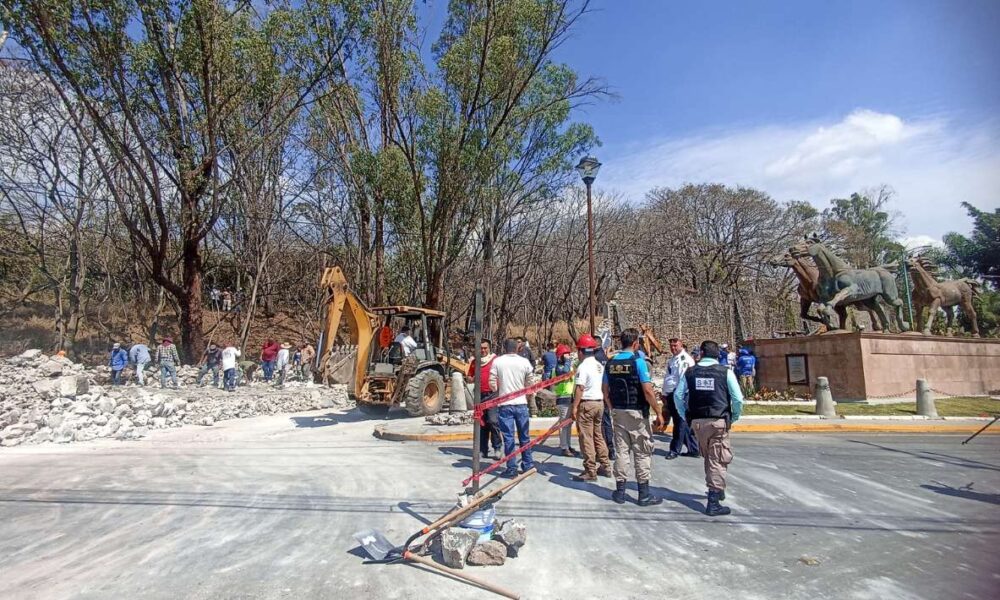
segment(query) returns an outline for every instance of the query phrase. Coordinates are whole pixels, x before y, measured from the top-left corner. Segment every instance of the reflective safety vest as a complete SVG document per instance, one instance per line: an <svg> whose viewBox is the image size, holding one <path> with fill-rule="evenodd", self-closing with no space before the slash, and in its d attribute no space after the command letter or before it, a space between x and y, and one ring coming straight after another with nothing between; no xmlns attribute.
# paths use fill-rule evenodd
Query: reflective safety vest
<svg viewBox="0 0 1000 600"><path fill-rule="evenodd" d="M714 365L696 365L687 369L685 376L689 396L687 419L711 418L716 419L720 418L731 419L731 406L727 379L729 370L726 366L719 364Z"/></svg>
<svg viewBox="0 0 1000 600"><path fill-rule="evenodd" d="M641 410L644 416L648 418L649 406L645 399L639 374L637 362L640 358L634 355L623 358L613 358L606 363L605 370L608 379L609 397L613 408L625 410Z"/></svg>
<svg viewBox="0 0 1000 600"><path fill-rule="evenodd" d="M573 397L575 388L575 382L573 378L570 378L565 381L558 383L553 386L553 391L557 398ZM572 369L575 369L576 365L576 361L573 361ZM557 373L559 365L557 363L556 371ZM554 374L557 378L559 375Z"/></svg>

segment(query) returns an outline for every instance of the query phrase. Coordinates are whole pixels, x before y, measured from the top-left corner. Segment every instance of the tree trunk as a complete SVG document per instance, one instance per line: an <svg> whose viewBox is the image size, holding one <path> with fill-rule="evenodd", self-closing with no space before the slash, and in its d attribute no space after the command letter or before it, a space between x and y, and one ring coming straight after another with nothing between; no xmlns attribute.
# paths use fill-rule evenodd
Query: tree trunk
<svg viewBox="0 0 1000 600"><path fill-rule="evenodd" d="M182 267L183 288L181 296L178 300L181 310L180 318L181 348L182 357L190 362L200 355L203 348L203 323L201 282L202 274L199 240L186 239L183 244Z"/></svg>

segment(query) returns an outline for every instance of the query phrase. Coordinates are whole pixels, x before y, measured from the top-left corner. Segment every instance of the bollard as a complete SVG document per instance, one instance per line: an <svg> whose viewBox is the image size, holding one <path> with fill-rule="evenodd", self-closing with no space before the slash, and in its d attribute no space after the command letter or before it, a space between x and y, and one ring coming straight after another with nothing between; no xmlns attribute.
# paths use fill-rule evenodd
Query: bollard
<svg viewBox="0 0 1000 600"><path fill-rule="evenodd" d="M826 417L835 417L837 416L827 377L817 377L814 394L816 403L815 410L815 414Z"/></svg>
<svg viewBox="0 0 1000 600"><path fill-rule="evenodd" d="M918 379L916 382L916 407L917 415L924 416L931 418L939 418L935 405L934 399L928 383L926 379Z"/></svg>
<svg viewBox="0 0 1000 600"><path fill-rule="evenodd" d="M451 374L450 397L450 407L449 412L453 413L464 412L468 410L466 399L466 387L463 375L456 371Z"/></svg>

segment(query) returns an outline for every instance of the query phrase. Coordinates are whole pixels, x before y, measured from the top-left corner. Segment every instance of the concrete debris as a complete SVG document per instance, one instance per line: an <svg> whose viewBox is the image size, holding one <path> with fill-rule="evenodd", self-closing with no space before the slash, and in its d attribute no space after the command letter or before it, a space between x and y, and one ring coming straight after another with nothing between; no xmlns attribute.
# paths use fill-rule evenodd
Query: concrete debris
<svg viewBox="0 0 1000 600"><path fill-rule="evenodd" d="M525 545L526 541L526 527L524 523L513 519L500 521L494 532L494 538L505 545L507 550L507 556L513 558L518 556L519 549Z"/></svg>
<svg viewBox="0 0 1000 600"><path fill-rule="evenodd" d="M211 425L223 420L328 408L347 408L351 406L345 386L324 387L297 381L286 382L285 388L280 390L262 382L242 385L232 394L211 386L211 372L204 378L209 385L201 387L196 386L197 367L183 366L178 370L179 390L159 390L157 373L147 368L147 386L130 385L113 387L108 366L89 368L63 357L45 355L39 350L33 349L11 358L0 360L0 447L50 442L65 443L103 438L136 439L146 436L151 429L165 429L194 424Z"/></svg>
<svg viewBox="0 0 1000 600"><path fill-rule="evenodd" d="M468 425L473 423L473 415L472 411L465 411L467 412L449 413L442 412L425 417L425 421L430 425L445 426Z"/></svg>
<svg viewBox="0 0 1000 600"><path fill-rule="evenodd" d="M450 527L441 534L440 548L442 561L446 566L457 569L464 569L470 551L476 543L480 533L477 531L460 527Z"/></svg>
<svg viewBox="0 0 1000 600"><path fill-rule="evenodd" d="M482 566L498 566L504 564L507 554L507 548L502 542L495 540L492 540L473 546L467 557L466 561L469 565Z"/></svg>

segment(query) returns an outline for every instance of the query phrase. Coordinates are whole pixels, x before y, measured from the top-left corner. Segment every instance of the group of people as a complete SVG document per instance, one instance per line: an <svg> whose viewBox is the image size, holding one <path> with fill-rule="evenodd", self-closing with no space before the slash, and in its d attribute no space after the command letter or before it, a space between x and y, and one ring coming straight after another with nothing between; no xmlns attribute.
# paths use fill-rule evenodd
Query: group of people
<svg viewBox="0 0 1000 600"><path fill-rule="evenodd" d="M244 295L241 290L232 290L225 288L221 290L216 287L212 287L208 294L211 307L216 311L231 312L229 311L239 312L242 306Z"/></svg>
<svg viewBox="0 0 1000 600"><path fill-rule="evenodd" d="M164 337L152 354L148 346L140 342L135 344L127 351L118 343L113 344L109 359L113 386L124 385L123 372L130 364L133 368L138 385L145 385L145 369L153 360L160 367L160 387L165 389L170 384L174 389L178 388L177 369L181 364L180 355L171 337ZM259 366L263 374L263 380L282 388L291 374L303 381L311 381L313 361L316 355L315 348L308 342L300 344L291 353L292 345L288 343L279 343L269 338L263 345L259 356ZM198 362L199 369L196 384L203 387L205 377L211 370L213 387L220 387L220 373L222 389L233 392L242 381L251 381L256 373L258 363L251 360L239 360L242 354L241 350L232 344L209 343Z"/></svg>
<svg viewBox="0 0 1000 600"><path fill-rule="evenodd" d="M748 371L752 381L756 364L743 358L754 356L748 349L735 358L737 370L730 369L726 348L713 341L704 341L698 348L698 361L688 354L681 339L670 339L671 354L660 395L654 392L648 358L639 350L640 332L630 327L619 335L621 350L609 357L594 337L586 333L577 340L575 352L564 344L555 345L543 354L542 378L546 379L576 374L553 384L560 421L570 417L576 424L583 461L582 472L574 477L576 481L593 482L604 476L616 480L612 500L623 505L627 500L626 483L631 469L638 486L638 506L658 505L663 501L650 490L655 430L665 430L672 420L674 424L667 459L675 459L686 446L685 456L703 457L708 499L705 513L714 516L730 514L730 509L720 504L725 498L727 468L733 457L729 434L732 423L740 418L744 396L737 374ZM521 473L535 467L530 447L530 396L517 395L486 411L479 450L485 458L509 457L501 477L515 477L518 473L518 458L511 455L519 445ZM503 355L494 355L489 341L481 343L480 400L512 394L531 385L535 379L533 362L525 356L526 342L510 338L503 343ZM577 456L570 443L571 424L559 431L564 456ZM474 362L467 375L473 376Z"/></svg>

